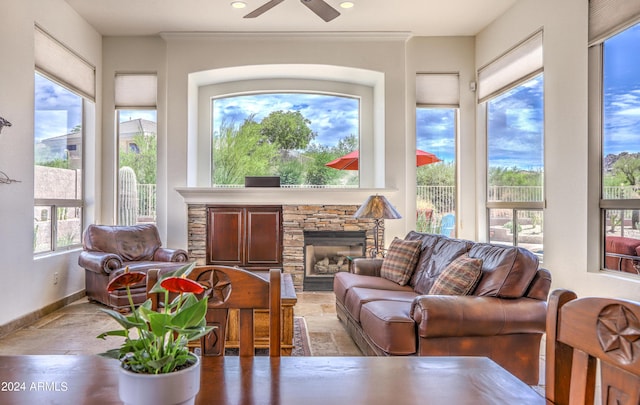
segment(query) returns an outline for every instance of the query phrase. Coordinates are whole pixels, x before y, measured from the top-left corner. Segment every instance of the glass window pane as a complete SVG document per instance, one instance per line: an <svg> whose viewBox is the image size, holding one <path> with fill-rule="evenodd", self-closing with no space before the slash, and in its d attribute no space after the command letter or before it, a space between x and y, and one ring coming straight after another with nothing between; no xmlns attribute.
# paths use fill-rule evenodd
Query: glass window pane
<svg viewBox="0 0 640 405"><path fill-rule="evenodd" d="M43 206L34 206L34 234L33 249L34 253L40 253L50 251L53 249L52 244L52 229L51 225L52 221L51 214L51 207Z"/></svg>
<svg viewBox="0 0 640 405"><path fill-rule="evenodd" d="M82 144L83 140L82 127L82 98L59 85L36 73L35 78L35 114L34 118L35 142L35 162L34 193L36 199L82 199Z"/></svg>
<svg viewBox="0 0 640 405"><path fill-rule="evenodd" d="M452 108L416 108L416 162L418 166L416 170L417 180L417 213L416 230L420 232L437 233L455 236L455 212L456 206L455 195L455 167L456 109Z"/></svg>
<svg viewBox="0 0 640 405"><path fill-rule="evenodd" d="M285 187L359 187L359 168L358 163L360 106L359 99L351 97L308 93L267 93L219 98L213 101L212 112L212 185L226 187L244 185L245 176L280 176L281 185ZM350 161L330 167L326 164L352 152L356 154Z"/></svg>
<svg viewBox="0 0 640 405"><path fill-rule="evenodd" d="M604 260L605 268L618 271L635 274L639 274L640 266L640 250L636 250L640 245L640 210L605 210L605 231L604 252L605 256Z"/></svg>
<svg viewBox="0 0 640 405"><path fill-rule="evenodd" d="M517 210L517 246L525 248L531 251L541 257L543 253L543 237L544 233L543 220L543 214L542 210Z"/></svg>
<svg viewBox="0 0 640 405"><path fill-rule="evenodd" d="M82 225L82 209L78 207L57 207L56 236L56 248L63 248L82 244L81 243Z"/></svg>
<svg viewBox="0 0 640 405"><path fill-rule="evenodd" d="M117 220L119 225L133 225L139 223L156 223L156 185L157 163L157 110L118 110L118 137L119 151L118 194L118 211Z"/></svg>
<svg viewBox="0 0 640 405"><path fill-rule="evenodd" d="M543 202L543 171L544 167L543 152L544 148L543 101L543 78L542 74L526 82L487 102L487 126L488 180L488 202Z"/></svg>
<svg viewBox="0 0 640 405"><path fill-rule="evenodd" d="M502 244L513 245L514 240L513 229L513 209L488 209L489 221L489 242Z"/></svg>
<svg viewBox="0 0 640 405"><path fill-rule="evenodd" d="M83 110L85 103L83 98L40 74L35 73L34 112L34 195L35 199L34 216L34 253L42 253L81 244L83 189Z"/></svg>
<svg viewBox="0 0 640 405"><path fill-rule="evenodd" d="M604 58L603 87L604 91L603 100L603 123L602 146L603 151L602 184L603 199L635 199L640 198L639 190L640 184L640 113L640 68L640 24L638 24L605 41L603 46Z"/></svg>

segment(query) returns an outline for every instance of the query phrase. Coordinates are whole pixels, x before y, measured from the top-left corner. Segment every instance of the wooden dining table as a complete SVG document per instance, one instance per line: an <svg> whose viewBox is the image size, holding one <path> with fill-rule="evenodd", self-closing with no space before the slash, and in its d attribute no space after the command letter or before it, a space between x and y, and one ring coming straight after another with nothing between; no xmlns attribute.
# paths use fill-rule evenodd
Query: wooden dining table
<svg viewBox="0 0 640 405"><path fill-rule="evenodd" d="M389 405L436 404L451 405L545 404L544 398L528 386L487 357L289 357L271 358L264 356L241 358L235 356L202 358L201 385L195 404L248 405L276 404L297 405ZM29 355L29 356L0 356L0 404L86 404L97 405L122 403L118 397L118 361L90 355Z"/></svg>

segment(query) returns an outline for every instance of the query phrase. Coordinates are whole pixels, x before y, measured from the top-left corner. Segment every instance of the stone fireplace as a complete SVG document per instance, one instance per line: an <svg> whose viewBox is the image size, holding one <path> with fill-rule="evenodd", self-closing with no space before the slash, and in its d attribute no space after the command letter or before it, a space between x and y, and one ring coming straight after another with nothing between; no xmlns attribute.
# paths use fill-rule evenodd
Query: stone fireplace
<svg viewBox="0 0 640 405"><path fill-rule="evenodd" d="M331 291L333 286L333 278L336 273L343 271L349 271L350 259L354 257L361 257L365 255L365 249L366 231L304 231L304 277L303 290L308 291Z"/></svg>
<svg viewBox="0 0 640 405"><path fill-rule="evenodd" d="M303 290L305 273L304 232L315 231L345 231L349 232L358 231L364 232L364 251L368 252L374 245L373 229L374 225L373 219L357 219L353 216L359 205L342 205L288 204L282 206L282 254L283 272L291 274L296 290ZM190 258L194 260L200 265L206 265L207 233L207 204L188 204L188 250ZM379 238L383 241L382 229Z"/></svg>

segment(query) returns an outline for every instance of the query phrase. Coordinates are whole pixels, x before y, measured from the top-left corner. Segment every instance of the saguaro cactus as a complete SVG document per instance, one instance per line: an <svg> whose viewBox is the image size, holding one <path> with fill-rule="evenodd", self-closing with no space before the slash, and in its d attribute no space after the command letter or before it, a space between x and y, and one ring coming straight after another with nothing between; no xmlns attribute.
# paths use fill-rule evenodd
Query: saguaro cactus
<svg viewBox="0 0 640 405"><path fill-rule="evenodd" d="M119 183L118 206L118 225L135 225L137 221L137 203L138 199L137 194L137 182L135 173L132 168L126 166L119 169Z"/></svg>

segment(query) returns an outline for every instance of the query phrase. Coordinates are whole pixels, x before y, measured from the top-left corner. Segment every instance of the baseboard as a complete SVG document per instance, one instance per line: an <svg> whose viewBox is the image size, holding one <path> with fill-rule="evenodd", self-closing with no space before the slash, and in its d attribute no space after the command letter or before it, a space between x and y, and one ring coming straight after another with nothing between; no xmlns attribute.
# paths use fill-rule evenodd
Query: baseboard
<svg viewBox="0 0 640 405"><path fill-rule="evenodd" d="M40 309L27 314L8 323L0 326L0 338L34 323L43 317L85 296L86 294L85 289L80 291L55 302L48 305Z"/></svg>

